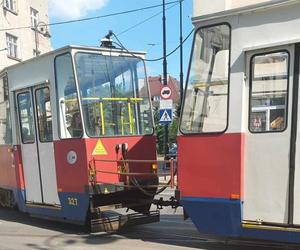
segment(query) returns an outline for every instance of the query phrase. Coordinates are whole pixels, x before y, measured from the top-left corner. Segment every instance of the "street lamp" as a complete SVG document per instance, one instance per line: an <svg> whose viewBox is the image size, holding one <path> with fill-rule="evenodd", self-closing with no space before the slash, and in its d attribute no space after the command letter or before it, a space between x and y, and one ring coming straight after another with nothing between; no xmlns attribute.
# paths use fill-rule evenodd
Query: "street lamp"
<svg viewBox="0 0 300 250"><path fill-rule="evenodd" d="M41 21L37 23L36 23L34 27L35 37L35 56L39 56L40 52L39 53L39 49L38 34L40 34L45 37L48 38L52 37L51 36L48 30L48 26L45 22ZM40 29L39 31L39 27L41 27Z"/></svg>

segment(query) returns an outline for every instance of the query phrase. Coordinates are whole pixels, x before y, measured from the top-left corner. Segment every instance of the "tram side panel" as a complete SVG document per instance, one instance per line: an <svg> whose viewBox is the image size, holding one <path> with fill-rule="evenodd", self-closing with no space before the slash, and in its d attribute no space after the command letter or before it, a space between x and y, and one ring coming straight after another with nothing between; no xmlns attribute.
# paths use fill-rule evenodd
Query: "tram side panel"
<svg viewBox="0 0 300 250"><path fill-rule="evenodd" d="M0 84L1 88L0 95L0 148L0 201L0 205L9 206L14 206L16 201L14 194L16 194L17 187L16 170L18 167L17 163L14 159L14 149L12 146L12 131L10 117L10 113L8 97L8 82L6 73L0 76Z"/></svg>
<svg viewBox="0 0 300 250"><path fill-rule="evenodd" d="M111 205L120 203L129 204L138 201L139 196L135 193L125 192L121 197L113 195L115 193L125 191L126 179L124 176L118 174L121 163L113 162L102 162L102 160L112 160L116 159L116 145L123 143L125 140L128 145L128 151L127 155L128 159L133 159L156 160L155 146L155 137L150 136L144 137L136 137L113 138L89 139L75 139L59 140L54 143L58 193L64 213L68 220L84 221L89 206L90 196L95 195L95 199L98 205ZM152 164L147 163L140 164L130 164L130 172L150 173ZM95 183L99 189L99 193L95 193L92 189L91 184L91 170L96 170ZM149 184L156 184L156 179L149 178L144 181ZM112 195L112 199L107 199L109 195ZM94 169L89 168L95 163ZM120 154L117 159L121 160ZM140 183L143 182L139 176Z"/></svg>
<svg viewBox="0 0 300 250"><path fill-rule="evenodd" d="M238 134L228 134L212 136L178 136L177 140L179 145L178 154L178 165L180 166L178 172L179 186L181 198L181 202L187 212L195 224L203 233L236 236L240 235L241 207L241 201L242 169L241 164L243 159L242 150L244 142L244 135ZM189 145L193 145L192 149Z"/></svg>
<svg viewBox="0 0 300 250"><path fill-rule="evenodd" d="M8 145L6 146L0 146L0 159L1 165L0 163L1 172L0 179L1 187L4 188L10 189L12 188L16 188L16 175L15 171L16 167L14 162L13 159L13 154L14 154L12 146Z"/></svg>
<svg viewBox="0 0 300 250"><path fill-rule="evenodd" d="M229 93L233 91L240 91L239 86L229 85L230 79L229 75L231 30L229 25L223 23L212 26L207 26L197 30L195 35L189 74L189 80L187 84L185 100L182 115L180 128L181 134L177 137L178 145L178 176L181 202L187 213L200 231L206 234L215 234L225 236L239 236L241 231L241 206L243 183L243 166L244 134L237 129L230 127L229 117L239 120L240 112L231 112L229 102L234 102L233 97Z"/></svg>

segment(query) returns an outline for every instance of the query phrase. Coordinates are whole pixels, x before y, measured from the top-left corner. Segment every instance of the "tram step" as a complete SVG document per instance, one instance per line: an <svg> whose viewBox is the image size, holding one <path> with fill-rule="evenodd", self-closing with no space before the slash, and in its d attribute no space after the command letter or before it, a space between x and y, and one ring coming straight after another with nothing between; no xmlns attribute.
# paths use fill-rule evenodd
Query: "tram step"
<svg viewBox="0 0 300 250"><path fill-rule="evenodd" d="M116 212L110 213L104 213L103 218L92 219L91 222L91 231L92 233L99 232L113 232L121 230L128 227L133 226L150 223L157 222L159 222L160 218L160 214L159 211L150 211L147 214L135 213L125 215L114 213Z"/></svg>

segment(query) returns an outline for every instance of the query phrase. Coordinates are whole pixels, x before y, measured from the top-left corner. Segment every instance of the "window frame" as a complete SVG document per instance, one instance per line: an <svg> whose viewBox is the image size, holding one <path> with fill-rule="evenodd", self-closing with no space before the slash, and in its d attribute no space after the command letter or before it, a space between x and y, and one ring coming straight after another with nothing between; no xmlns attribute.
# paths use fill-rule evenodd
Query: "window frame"
<svg viewBox="0 0 300 250"><path fill-rule="evenodd" d="M4 74L0 74L0 79L3 79L3 89L2 88L3 94L3 100L0 100L0 105L4 103L7 103L10 110L11 107L11 104L9 98L9 87L8 76L6 72ZM13 140L12 138L13 134L12 127L12 118L11 113L10 111L6 114L9 116L10 126L10 143L5 142L4 144L0 144L0 148L2 146L12 145L13 144ZM5 78L6 80L5 82L4 80ZM7 127L7 122L6 125Z"/></svg>
<svg viewBox="0 0 300 250"><path fill-rule="evenodd" d="M229 108L230 102L230 91L231 83L230 85L231 77L231 64L232 42L232 27L230 23L226 22L220 22L222 23L217 23L201 26L196 29L194 33L194 35L191 52L190 55L189 63L184 91L183 103L180 111L179 130L183 135L187 136L192 135L190 136L197 135L202 136L213 135L217 135L224 134L228 129L229 125L230 107ZM229 30L229 47L228 68L228 80L227 101L227 110L226 125L223 131L207 132L193 132L187 133L182 130L181 125L183 120L183 114L182 116L185 106L185 101L187 96L187 92L190 76L193 59L194 52L196 40L196 34L197 34L199 30L213 27L220 26L224 25L228 26Z"/></svg>
<svg viewBox="0 0 300 250"><path fill-rule="evenodd" d="M84 134L89 138L109 138L130 137L152 136L153 136L155 132L155 128L153 112L153 107L151 99L150 87L149 83L148 78L145 61L142 57L134 56L130 53L128 54L130 55L124 54L118 56L121 57L134 57L140 59L143 64L143 71L145 74L145 85L147 85L147 93L149 100L149 109L151 117L151 121L152 129L151 133L144 134L126 135L109 135L91 136L87 133L86 129L85 122L83 115L81 115L81 118L84 125L83 126ZM107 55L97 51L76 51L73 56L74 60L73 66L75 75L77 91L80 108L81 112L82 110L82 98L79 92L80 88L77 76L77 65L76 56L79 54L93 54L101 56L109 56Z"/></svg>
<svg viewBox="0 0 300 250"><path fill-rule="evenodd" d="M49 143L53 142L53 118L52 109L51 94L49 86L43 86L36 88L34 91L35 107L36 117L37 129L38 133L38 138L40 143ZM49 91L49 98L51 110L51 114L52 122L51 120L52 126L52 140L47 140L43 141L41 140L40 129L39 121L38 110L37 93L37 91L39 91L43 89L48 89Z"/></svg>
<svg viewBox="0 0 300 250"><path fill-rule="evenodd" d="M250 58L249 63L249 80L248 109L248 131L252 134L259 134L278 133L282 133L286 131L288 127L289 111L289 101L290 89L289 91L290 85L290 79L291 75L290 72L291 54L289 50L285 49L280 49L278 50L271 50L253 54ZM252 101L251 102L252 92L253 72L254 74L253 67L253 59L257 56L267 55L276 53L280 53L278 52L283 52L287 53L288 57L287 64L287 80L286 97L286 101L285 108L286 106L285 122L285 126L283 130L279 130L259 131L252 131L250 128L250 123L251 119L250 118L252 111L251 112L252 106L251 107Z"/></svg>
<svg viewBox="0 0 300 250"><path fill-rule="evenodd" d="M6 5L6 0L4 0L3 3L3 8L8 11L16 15L17 15L17 4L16 0L7 0L9 1L9 5L10 6Z"/></svg>
<svg viewBox="0 0 300 250"><path fill-rule="evenodd" d="M9 33L6 33L6 37L7 53L7 57L15 60L20 60L19 55L19 38L16 36ZM10 53L11 49L10 51L11 46L14 46L14 51L15 55L11 55ZM11 41L11 39L15 39L15 41Z"/></svg>
<svg viewBox="0 0 300 250"><path fill-rule="evenodd" d="M39 11L36 9L32 7L30 7L30 14L31 24L31 28L35 30L37 27L39 20Z"/></svg>
<svg viewBox="0 0 300 250"><path fill-rule="evenodd" d="M33 141L28 142L24 142L24 139L22 131L22 124L20 108L19 97L19 95L27 93L29 93L30 96L31 106L33 114L33 123L34 129L36 129L35 127L34 112L34 108L33 103L32 94L29 88L28 90L17 93L17 104L18 112L19 124L20 132L22 143L23 144L35 144L36 142L36 133L37 132L33 131L34 138Z"/></svg>
<svg viewBox="0 0 300 250"><path fill-rule="evenodd" d="M60 140L72 140L81 139L84 137L85 131L82 114L81 109L81 101L80 96L78 92L77 79L76 72L74 69L74 64L73 57L72 53L68 51L61 54L56 55L54 59L54 71L55 87L56 91L55 92L57 100L56 103L57 120L58 132L58 136ZM61 125L60 112L59 98L58 88L56 63L57 58L65 55L70 55L71 59L72 70L74 78L75 87L78 101L78 105L80 113L82 125L82 132L80 137L76 137L64 138L61 136L61 128L60 123Z"/></svg>

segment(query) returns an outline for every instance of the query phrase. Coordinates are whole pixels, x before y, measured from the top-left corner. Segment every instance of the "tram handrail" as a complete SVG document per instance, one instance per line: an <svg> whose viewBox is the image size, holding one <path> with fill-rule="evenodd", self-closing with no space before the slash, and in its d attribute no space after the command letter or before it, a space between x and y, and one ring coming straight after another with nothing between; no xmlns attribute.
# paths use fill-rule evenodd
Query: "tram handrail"
<svg viewBox="0 0 300 250"><path fill-rule="evenodd" d="M104 111L103 103L112 102L127 102L128 118L128 122L124 122L124 117L122 113L121 116L121 125L122 135L124 135L124 125L129 125L129 133L134 135L135 131L135 122L133 118L133 113L131 105L136 104L143 101L145 99L141 97L82 97L81 100L84 101L93 101L95 105L96 104L99 103L99 109L101 120L101 134L105 136L105 124L111 126L115 126L116 124L105 122L105 118ZM79 101L76 99L64 99L66 100L61 100L61 102L70 103ZM97 117L96 113L93 117ZM94 107L94 111L95 113L95 109Z"/></svg>
<svg viewBox="0 0 300 250"><path fill-rule="evenodd" d="M106 162L125 163L157 163L155 164L162 163L169 163L170 165L170 188L174 188L175 182L174 180L175 176L174 163L176 160L172 158L168 160L132 160L126 159L128 160L122 159L99 159L93 158L90 162L90 167L92 162L93 164L93 170L95 173L100 173L113 174L127 176L159 176L157 177L164 176L168 176L169 174L165 173L157 174L159 173L140 173L132 172L110 171L98 170L97 171L95 162Z"/></svg>
<svg viewBox="0 0 300 250"><path fill-rule="evenodd" d="M128 101L137 102L145 100L143 99L145 98L133 97L101 97L103 98L97 97L83 97L82 100L87 101ZM75 99L65 99L64 102L76 102L79 100Z"/></svg>
<svg viewBox="0 0 300 250"><path fill-rule="evenodd" d="M158 184L159 185L140 185L140 187L145 188L152 188L163 187L166 185L162 185ZM116 186L121 187L126 187L130 188L133 186L131 185L124 184L118 183L112 185ZM111 185L113 184L106 182L101 182L101 184Z"/></svg>
<svg viewBox="0 0 300 250"><path fill-rule="evenodd" d="M155 173L145 173L129 172L130 173L121 172L117 171L119 172L107 171L99 170L95 170L95 172L110 174L122 175L129 176L167 176L170 174L163 173L159 175Z"/></svg>
<svg viewBox="0 0 300 250"><path fill-rule="evenodd" d="M110 159L94 159L96 158L92 159L96 161L107 162L115 162L132 163L171 163L172 160L173 160L174 163L175 159L171 158L173 159L168 160L126 160Z"/></svg>

